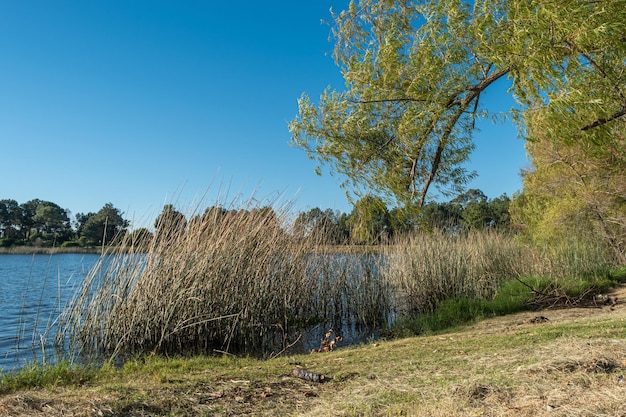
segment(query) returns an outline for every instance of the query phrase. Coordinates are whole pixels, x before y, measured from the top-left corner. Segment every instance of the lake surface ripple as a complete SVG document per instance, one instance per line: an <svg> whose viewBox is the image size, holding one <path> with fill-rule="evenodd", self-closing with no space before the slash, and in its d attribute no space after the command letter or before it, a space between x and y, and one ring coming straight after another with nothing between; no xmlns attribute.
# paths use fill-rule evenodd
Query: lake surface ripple
<svg viewBox="0 0 626 417"><path fill-rule="evenodd" d="M60 254L50 255L0 254L0 370L6 371L15 369L36 361L53 360L54 352L54 339L56 335L56 319L69 301L77 287L101 256L96 254Z"/></svg>

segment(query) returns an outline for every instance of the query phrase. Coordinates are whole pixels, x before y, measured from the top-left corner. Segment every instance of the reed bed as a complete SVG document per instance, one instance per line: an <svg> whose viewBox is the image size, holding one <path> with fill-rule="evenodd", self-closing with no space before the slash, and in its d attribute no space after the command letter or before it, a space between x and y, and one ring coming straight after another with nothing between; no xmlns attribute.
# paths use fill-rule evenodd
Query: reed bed
<svg viewBox="0 0 626 417"><path fill-rule="evenodd" d="M401 316L416 317L421 314L435 311L442 301L452 299L492 299L501 288L503 283L515 279L526 280L532 277L552 281L555 286L566 280L574 280L607 271L612 265L601 242L574 240L540 248L523 243L513 236L492 231L481 231L456 235L437 232L430 234L412 234L404 237L387 247L384 253L385 261L384 275L397 298L395 303Z"/></svg>
<svg viewBox="0 0 626 417"><path fill-rule="evenodd" d="M431 234L414 234L404 237L393 245L389 246L385 254L386 260L385 272L387 280L393 284L398 297L398 303L401 315L414 316L435 310L441 301L453 298L488 298L494 295L502 282L515 276L522 276L527 273L528 254L526 249L516 243L511 237L495 233L479 232L453 236L442 232L436 232Z"/></svg>
<svg viewBox="0 0 626 417"><path fill-rule="evenodd" d="M350 317L364 325L386 319L388 308L387 295L369 267L355 267L355 262L339 262L340 256L324 253L314 241L287 233L283 226L291 216L288 208L277 211L247 204L241 209L209 210L187 222L163 217L151 242L136 247L130 242L115 253L105 254L84 282L72 302L61 317L57 341L68 349L83 356L115 357L153 353L169 355L208 353L219 351L260 355L286 348L297 339L297 331L310 324L332 322L338 317Z"/></svg>

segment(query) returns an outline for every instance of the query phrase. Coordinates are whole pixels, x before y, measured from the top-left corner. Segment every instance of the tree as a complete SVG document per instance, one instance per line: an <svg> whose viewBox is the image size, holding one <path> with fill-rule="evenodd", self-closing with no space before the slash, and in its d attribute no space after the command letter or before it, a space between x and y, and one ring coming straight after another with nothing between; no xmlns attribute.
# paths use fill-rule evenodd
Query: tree
<svg viewBox="0 0 626 417"><path fill-rule="evenodd" d="M21 237L25 240L29 239L31 233L35 227L35 223L34 218L36 213L36 209L43 201L38 199L34 199L20 205L21 213L20 225Z"/></svg>
<svg viewBox="0 0 626 417"><path fill-rule="evenodd" d="M564 138L554 137L540 138L546 131L532 129L529 133L539 140L527 142L527 150L532 157L533 167L523 175L524 188L522 193L515 198L512 204L512 214L516 222L523 225L525 233L535 241L546 243L577 237L590 241L604 240L617 262L626 265L626 121L614 122L605 144L601 146L585 141L569 142Z"/></svg>
<svg viewBox="0 0 626 417"><path fill-rule="evenodd" d="M147 228L140 228L132 231L125 236L125 243L130 246L137 248L140 250L146 250L152 241L154 236Z"/></svg>
<svg viewBox="0 0 626 417"><path fill-rule="evenodd" d="M344 244L349 238L349 230L345 224L345 220L341 214L330 209L322 210L317 207L305 212L300 213L294 222L293 229L295 234L299 236L309 237L315 239L321 243L330 244Z"/></svg>
<svg viewBox="0 0 626 417"><path fill-rule="evenodd" d="M464 206L461 216L461 225L467 230L479 230L488 228L492 224L493 220L490 207L486 200L479 201L472 201Z"/></svg>
<svg viewBox="0 0 626 417"><path fill-rule="evenodd" d="M90 212L86 214L82 213L77 213L75 216L75 221L74 221L76 233L80 238L83 234L83 231L86 223L88 219L96 214L92 212Z"/></svg>
<svg viewBox="0 0 626 417"><path fill-rule="evenodd" d="M453 234L459 232L463 208L461 204L449 202L440 203L434 202L430 202L421 208L419 215L418 226L419 230L427 232L431 232L438 230Z"/></svg>
<svg viewBox="0 0 626 417"><path fill-rule="evenodd" d="M366 196L355 203L349 218L349 224L351 227L351 237L354 242L360 244L372 244L379 243L388 236L390 229L389 213L385 204L380 197Z"/></svg>
<svg viewBox="0 0 626 417"><path fill-rule="evenodd" d="M417 225L417 217L415 211L410 207L403 206L401 207L396 206L389 211L389 216L390 230L392 235L402 235L410 232L416 229Z"/></svg>
<svg viewBox="0 0 626 417"><path fill-rule="evenodd" d="M0 200L0 238L14 238L17 236L22 216L21 210L17 201L10 199Z"/></svg>
<svg viewBox="0 0 626 417"><path fill-rule="evenodd" d="M36 207L32 219L33 225L37 232L43 240L63 242L71 238L72 231L67 210L63 209L55 203L45 201L41 201Z"/></svg>
<svg viewBox="0 0 626 417"><path fill-rule="evenodd" d="M171 204L165 204L161 213L155 220L156 235L162 238L172 237L179 233L184 231L187 225L186 217Z"/></svg>
<svg viewBox="0 0 626 417"><path fill-rule="evenodd" d="M449 202L461 204L464 207L471 203L476 203L487 202L487 197L481 190L477 189L470 189L456 197Z"/></svg>
<svg viewBox="0 0 626 417"><path fill-rule="evenodd" d="M511 199L505 194L498 197L489 201L489 203L492 219L492 227L502 230L508 230L511 226L511 222L510 207Z"/></svg>
<svg viewBox="0 0 626 417"><path fill-rule="evenodd" d="M123 213L118 209L114 207L111 203L107 203L96 214L89 215L82 228L82 235L87 245L108 245L114 243L124 235L129 224L129 222L122 217Z"/></svg>
<svg viewBox="0 0 626 417"><path fill-rule="evenodd" d="M473 174L462 167L473 147L472 134L478 117L493 117L480 104L481 95L500 79L511 78L511 92L518 100L521 112L513 113L523 132L529 114L540 115L545 132L569 132L570 140L582 140L601 145L604 127L614 123L626 114L624 59L626 55L626 8L623 0L584 1L576 0L478 0L471 2L463 0L420 1L412 0L352 0L348 9L334 16L335 59L346 81L346 90L327 89L316 104L305 94L299 99L299 114L291 123L292 142L318 161L318 173L323 165L346 178L342 185L361 195L372 192L404 204L415 203L422 207L432 185L445 195L459 193Z"/></svg>

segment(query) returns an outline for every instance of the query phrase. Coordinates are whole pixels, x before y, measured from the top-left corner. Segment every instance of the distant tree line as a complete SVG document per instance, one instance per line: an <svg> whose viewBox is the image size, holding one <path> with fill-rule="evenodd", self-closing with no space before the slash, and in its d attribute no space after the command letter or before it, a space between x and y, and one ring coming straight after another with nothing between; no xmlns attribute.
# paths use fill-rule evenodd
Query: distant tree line
<svg viewBox="0 0 626 417"><path fill-rule="evenodd" d="M161 239L185 229L189 223L200 220L203 216L211 216L214 224L227 224L236 217L250 215L259 210L272 212L265 219L272 222L272 226L301 237L316 239L322 244L338 245L347 244L378 244L387 242L395 236L414 231L430 233L435 230L456 234L471 230L486 229L511 230L511 218L509 212L510 199L506 195L489 200L481 190L471 189L448 202L431 202L420 208L409 209L405 207L388 209L380 197L366 196L355 202L350 213L314 208L299 213L291 225L284 225L271 207L234 210L216 206L209 207L204 212L189 219L171 204L166 204L155 221L153 232L145 228L129 231L129 221L123 218L123 213L108 202L96 213L78 213L70 220L70 211L52 202L35 199L22 204L10 199L0 200L0 247L22 246L53 247L88 247L120 244L124 238L138 243L152 238L155 233Z"/></svg>
<svg viewBox="0 0 626 417"><path fill-rule="evenodd" d="M294 231L300 234L325 240L327 244L377 244L386 242L395 236L413 232L423 232L428 233L438 230L453 234L463 233L472 230L482 230L489 229L507 231L512 229L511 217L509 211L510 199L506 194L494 199L488 199L481 190L471 189L448 202L431 202L422 207L405 207L388 209L380 197L366 196L357 201L349 214L315 208L299 214L294 223Z"/></svg>
<svg viewBox="0 0 626 417"><path fill-rule="evenodd" d="M11 199L2 199L0 203L0 247L22 246L23 245L41 247L69 247L73 246L82 247L117 244L120 238L126 235L129 222L122 217L123 213L110 203L105 204L97 213L78 213L72 222L69 211L52 202L36 199L20 204L16 201Z"/></svg>

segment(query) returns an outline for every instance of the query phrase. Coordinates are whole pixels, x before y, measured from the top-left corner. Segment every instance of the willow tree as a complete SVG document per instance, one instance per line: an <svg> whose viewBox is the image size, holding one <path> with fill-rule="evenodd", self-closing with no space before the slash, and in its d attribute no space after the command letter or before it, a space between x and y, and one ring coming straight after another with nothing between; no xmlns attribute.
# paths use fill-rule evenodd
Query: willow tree
<svg viewBox="0 0 626 417"><path fill-rule="evenodd" d="M299 99L299 114L290 124L293 144L306 150L318 163L318 173L324 166L345 178L343 185L359 194L376 193L402 204L422 206L432 186L445 195L459 192L474 174L463 167L472 150L476 119L495 116L481 105L481 97L498 79L509 78L511 94L519 101L518 109L513 116L526 136L525 117L529 112L540 112L539 129L554 135L567 134L570 141L588 141L602 146L607 129L626 115L626 100L623 92L626 50L626 0L438 0L359 0L351 2L347 10L333 15L334 57L345 79L345 88L339 89L327 88L316 103L305 94Z"/></svg>

